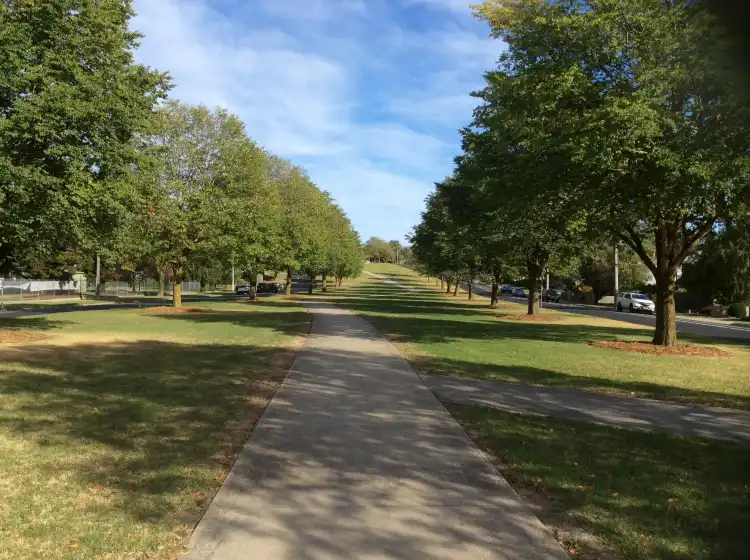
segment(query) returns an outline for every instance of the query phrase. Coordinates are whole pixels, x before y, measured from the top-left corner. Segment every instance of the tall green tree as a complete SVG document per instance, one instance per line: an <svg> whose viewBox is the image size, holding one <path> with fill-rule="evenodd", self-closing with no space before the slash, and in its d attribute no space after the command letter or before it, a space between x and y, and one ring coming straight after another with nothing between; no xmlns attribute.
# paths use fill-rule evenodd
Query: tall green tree
<svg viewBox="0 0 750 560"><path fill-rule="evenodd" d="M129 29L129 21L133 14L130 0L7 0L0 3L0 171L0 267L7 269L31 248L41 258L88 246L96 248L104 244L125 213L121 179L129 172L136 155L133 149L133 136L146 130L153 107L165 94L169 86L167 76L134 63L133 52L140 36Z"/></svg>
<svg viewBox="0 0 750 560"><path fill-rule="evenodd" d="M320 267L318 256L322 255L325 242L326 221L323 217L329 203L327 196L312 182L304 169L276 156L269 156L267 163L268 179L273 182L278 190L283 204L283 234L280 268L287 270L286 294L291 295L292 281L295 271L307 269L312 263L316 269Z"/></svg>
<svg viewBox="0 0 750 560"><path fill-rule="evenodd" d="M156 114L150 135L144 139L144 158L138 173L142 188L141 200L142 208L138 213L144 219L140 230L147 239L147 245L155 261L169 269L173 280L173 306L181 306L181 285L189 267L208 259L219 259L229 266L232 261L243 271L259 273L277 264L281 240L281 202L277 189L267 178L265 168L266 154L247 137L242 121L223 110L212 112L204 107L195 107L169 102Z"/></svg>
<svg viewBox="0 0 750 560"><path fill-rule="evenodd" d="M744 210L750 184L746 140L750 121L748 107L737 98L725 40L712 17L690 0L596 0L567 2L487 0L478 13L509 46L498 73L492 74L512 83L525 84L534 95L521 114L536 126L526 129L524 140L535 145L538 154L564 162L566 180L548 182L549 199L556 201L563 213L584 208L590 226L605 235L615 235L638 255L656 279L657 310L654 343L669 346L676 343L675 291L678 269L718 222ZM651 239L656 253L650 255L645 246Z"/></svg>

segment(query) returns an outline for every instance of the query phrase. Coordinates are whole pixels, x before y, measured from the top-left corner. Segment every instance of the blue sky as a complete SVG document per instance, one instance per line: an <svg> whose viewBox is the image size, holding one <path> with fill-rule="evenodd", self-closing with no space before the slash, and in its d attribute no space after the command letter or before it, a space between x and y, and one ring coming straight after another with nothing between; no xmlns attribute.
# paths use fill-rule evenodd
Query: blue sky
<svg viewBox="0 0 750 560"><path fill-rule="evenodd" d="M135 17L132 27L146 35L137 54L139 61L172 74L176 86L171 95L185 102L225 107L242 118L251 137L269 150L306 167L316 184L334 195L364 239L374 235L401 241L418 221L424 199L434 184L452 171L452 158L459 150L459 128L469 123L476 102L468 93L482 86L482 73L494 66L503 44L489 38L486 26L472 18L468 0L134 0Z"/></svg>

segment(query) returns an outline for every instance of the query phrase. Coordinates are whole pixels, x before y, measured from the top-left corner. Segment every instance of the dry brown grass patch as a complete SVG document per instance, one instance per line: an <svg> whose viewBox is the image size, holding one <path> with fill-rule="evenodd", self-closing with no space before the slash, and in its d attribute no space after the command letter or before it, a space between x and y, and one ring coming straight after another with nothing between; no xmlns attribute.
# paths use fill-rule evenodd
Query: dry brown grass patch
<svg viewBox="0 0 750 560"><path fill-rule="evenodd" d="M564 318L556 315L502 315L497 318L505 320L516 321L539 322L555 322L560 321Z"/></svg>
<svg viewBox="0 0 750 560"><path fill-rule="evenodd" d="M590 345L603 348L608 348L637 353L662 356L687 356L710 357L727 357L731 355L728 352L720 348L690 344L680 344L670 347L659 346L647 342L639 341L601 341L599 342L589 342Z"/></svg>
<svg viewBox="0 0 750 560"><path fill-rule="evenodd" d="M0 344L19 344L39 341L48 338L47 336L39 333L33 333L18 331L13 331L0 329Z"/></svg>

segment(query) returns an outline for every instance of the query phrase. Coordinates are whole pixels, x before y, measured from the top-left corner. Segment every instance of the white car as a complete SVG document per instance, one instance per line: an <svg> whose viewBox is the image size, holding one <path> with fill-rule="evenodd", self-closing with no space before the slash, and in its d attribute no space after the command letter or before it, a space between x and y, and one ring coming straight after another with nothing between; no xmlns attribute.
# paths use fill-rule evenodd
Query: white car
<svg viewBox="0 0 750 560"><path fill-rule="evenodd" d="M635 292L624 292L618 294L616 307L617 311L622 311L627 310L634 313L647 313L651 314L655 313L655 303L647 296L643 294Z"/></svg>

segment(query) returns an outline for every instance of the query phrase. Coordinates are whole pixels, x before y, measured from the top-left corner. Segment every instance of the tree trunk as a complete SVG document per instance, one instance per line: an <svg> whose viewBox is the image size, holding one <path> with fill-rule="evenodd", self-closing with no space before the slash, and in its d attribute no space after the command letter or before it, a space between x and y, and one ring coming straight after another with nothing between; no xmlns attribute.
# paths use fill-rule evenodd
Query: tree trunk
<svg viewBox="0 0 750 560"><path fill-rule="evenodd" d="M327 292L327 274L328 273L324 272L322 274L322 292Z"/></svg>
<svg viewBox="0 0 750 560"><path fill-rule="evenodd" d="M440 286L441 292L444 288L444 280L443 276L440 276ZM437 286L437 282L436 280L436 284Z"/></svg>
<svg viewBox="0 0 750 560"><path fill-rule="evenodd" d="M158 276L159 286L157 296L162 298L165 294L166 275L163 271L159 271L157 272Z"/></svg>
<svg viewBox="0 0 750 560"><path fill-rule="evenodd" d="M674 296L676 289L676 268L671 266L669 260L670 247L667 232L659 230L656 235L656 271L654 275L656 283L656 300L655 304L656 318L656 328L652 344L663 346L674 346L677 342L675 301Z"/></svg>
<svg viewBox="0 0 750 560"><path fill-rule="evenodd" d="M538 315L540 307L540 300L537 288L537 283L543 269L543 266L538 263L527 263L528 283L529 294L528 297L528 306L527 315Z"/></svg>
<svg viewBox="0 0 750 560"><path fill-rule="evenodd" d="M468 284L468 300L472 300L473 299L474 285L474 281L469 279Z"/></svg>
<svg viewBox="0 0 750 560"><path fill-rule="evenodd" d="M454 293L453 291L453 296L457 296L458 294L459 289L460 285L460 278L456 278L455 282Z"/></svg>
<svg viewBox="0 0 750 560"><path fill-rule="evenodd" d="M287 278L285 288L285 295L290 296L292 292L292 271L291 267L287 269Z"/></svg>
<svg viewBox="0 0 750 560"><path fill-rule="evenodd" d="M493 272L491 299L490 308L494 309L499 306L499 291L500 277L499 273Z"/></svg>
<svg viewBox="0 0 750 560"><path fill-rule="evenodd" d="M176 273L173 283L173 287L172 302L173 307L178 308L182 307L182 278Z"/></svg>
<svg viewBox="0 0 750 560"><path fill-rule="evenodd" d="M451 290L452 283L452 279L450 278L446 278L446 286L447 284L446 290L446 294L450 294Z"/></svg>
<svg viewBox="0 0 750 560"><path fill-rule="evenodd" d="M313 293L315 281L315 277L316 276L312 275L310 277L310 283L308 289L308 295L312 295Z"/></svg>

